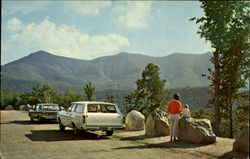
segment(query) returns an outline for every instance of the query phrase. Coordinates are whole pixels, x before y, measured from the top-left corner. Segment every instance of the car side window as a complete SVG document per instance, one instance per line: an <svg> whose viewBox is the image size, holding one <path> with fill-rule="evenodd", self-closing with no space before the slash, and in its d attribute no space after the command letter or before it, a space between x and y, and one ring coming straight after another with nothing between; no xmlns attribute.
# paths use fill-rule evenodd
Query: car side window
<svg viewBox="0 0 250 159"><path fill-rule="evenodd" d="M42 109L42 105L37 105L36 108L37 111L41 111Z"/></svg>
<svg viewBox="0 0 250 159"><path fill-rule="evenodd" d="M117 111L115 105L101 105L101 108L102 112L107 113L117 113Z"/></svg>
<svg viewBox="0 0 250 159"><path fill-rule="evenodd" d="M98 105L96 104L90 104L86 107L88 108L88 112L98 112Z"/></svg>
<svg viewBox="0 0 250 159"><path fill-rule="evenodd" d="M75 103L72 108L72 112L76 112L77 105Z"/></svg>
<svg viewBox="0 0 250 159"><path fill-rule="evenodd" d="M82 104L78 104L76 107L76 112L78 113L82 113L83 111L83 105Z"/></svg>

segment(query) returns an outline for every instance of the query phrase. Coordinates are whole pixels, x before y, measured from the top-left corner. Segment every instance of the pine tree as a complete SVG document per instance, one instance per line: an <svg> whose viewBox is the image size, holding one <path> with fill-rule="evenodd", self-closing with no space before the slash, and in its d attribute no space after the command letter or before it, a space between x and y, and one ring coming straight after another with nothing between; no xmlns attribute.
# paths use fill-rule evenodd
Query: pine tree
<svg viewBox="0 0 250 159"><path fill-rule="evenodd" d="M165 105L167 100L169 97L169 92L165 87L166 80L162 80L160 77L159 68L158 66L153 64L154 63L149 63L145 68L143 72L142 73L142 79L139 79L136 81L137 89L135 90L125 97L126 105L128 111L133 109L141 112L146 116L156 108L164 109L164 105Z"/></svg>

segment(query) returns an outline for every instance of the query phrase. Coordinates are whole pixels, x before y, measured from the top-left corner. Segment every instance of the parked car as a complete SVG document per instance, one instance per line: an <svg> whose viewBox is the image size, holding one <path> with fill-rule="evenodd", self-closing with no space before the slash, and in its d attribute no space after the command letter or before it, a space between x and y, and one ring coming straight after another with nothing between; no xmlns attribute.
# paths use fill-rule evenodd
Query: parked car
<svg viewBox="0 0 250 159"><path fill-rule="evenodd" d="M31 122L32 121L34 121L34 119L38 119L38 121L43 121L45 119L56 120L57 118L57 113L60 109L59 105L58 104L48 103L39 103L41 104L37 104L34 108L29 110L29 114Z"/></svg>
<svg viewBox="0 0 250 159"><path fill-rule="evenodd" d="M98 130L105 131L108 136L112 135L114 130L118 129L122 129L124 128L123 121L123 116L120 111L117 105L110 103L105 102L89 101L80 101L78 102L73 102L67 111L63 110L58 112L58 116L57 119L59 124L59 128L61 131L65 130L65 126L66 127L72 128L75 135L77 135L78 134L80 130L85 130L96 131Z"/></svg>

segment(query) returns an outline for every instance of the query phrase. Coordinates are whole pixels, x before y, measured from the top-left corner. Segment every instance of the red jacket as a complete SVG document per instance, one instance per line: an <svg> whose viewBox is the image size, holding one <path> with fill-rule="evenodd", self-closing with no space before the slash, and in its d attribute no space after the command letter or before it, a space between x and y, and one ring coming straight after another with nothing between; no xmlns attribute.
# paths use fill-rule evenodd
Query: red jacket
<svg viewBox="0 0 250 159"><path fill-rule="evenodd" d="M182 112L181 104L182 106L181 102L177 101L178 100L174 100L168 103L168 110L167 108L168 112L168 113L173 114L178 114Z"/></svg>

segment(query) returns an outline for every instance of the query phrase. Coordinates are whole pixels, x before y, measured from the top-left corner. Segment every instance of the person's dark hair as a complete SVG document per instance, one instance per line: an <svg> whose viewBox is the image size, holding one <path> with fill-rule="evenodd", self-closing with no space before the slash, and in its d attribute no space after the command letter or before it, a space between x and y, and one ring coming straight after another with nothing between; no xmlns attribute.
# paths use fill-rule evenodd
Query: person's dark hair
<svg viewBox="0 0 250 159"><path fill-rule="evenodd" d="M173 97L175 100L179 100L180 96L178 93L175 93Z"/></svg>

